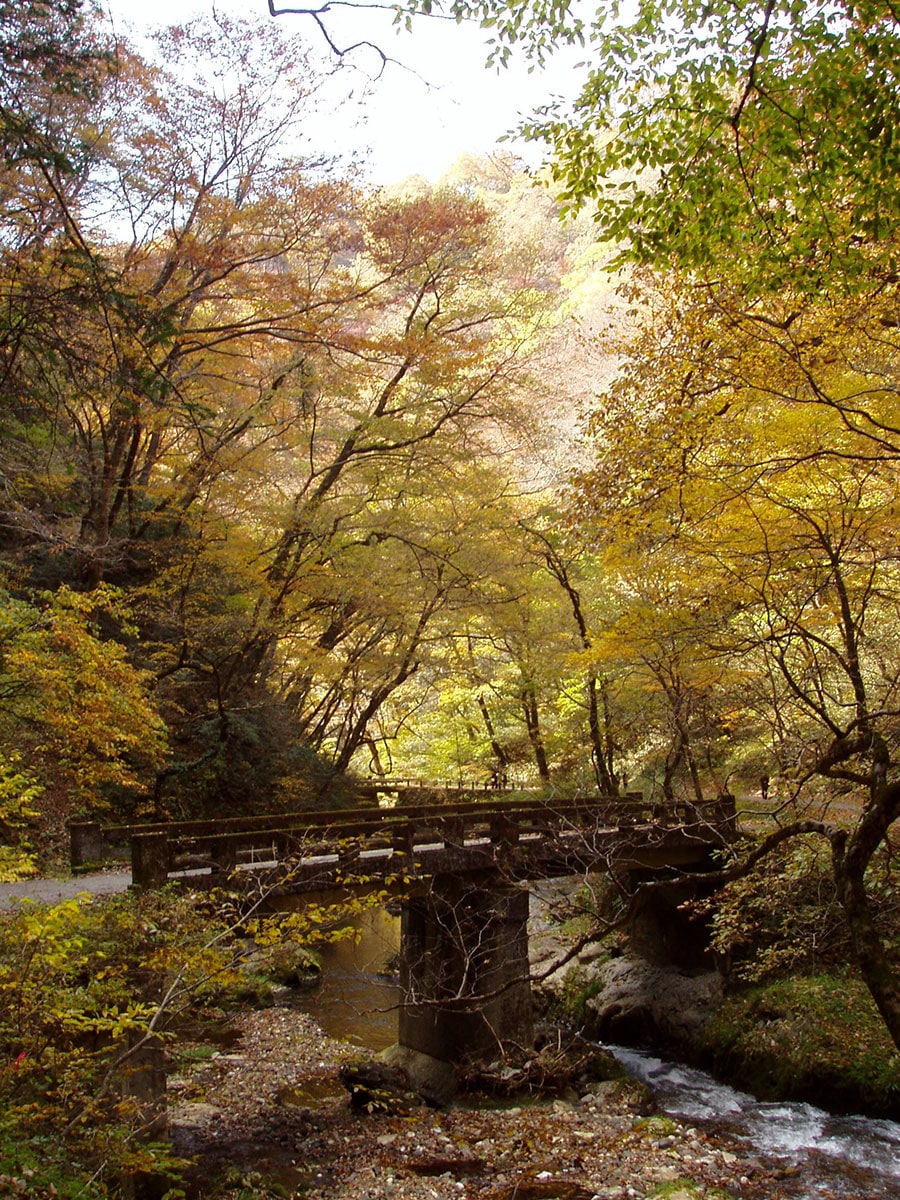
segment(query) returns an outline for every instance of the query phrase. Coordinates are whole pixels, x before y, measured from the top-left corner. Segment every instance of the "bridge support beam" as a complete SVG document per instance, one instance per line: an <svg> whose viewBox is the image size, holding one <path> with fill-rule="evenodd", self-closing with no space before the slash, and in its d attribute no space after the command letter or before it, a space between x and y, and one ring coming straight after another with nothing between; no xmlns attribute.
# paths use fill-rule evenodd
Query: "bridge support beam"
<svg viewBox="0 0 900 1200"><path fill-rule="evenodd" d="M527 927L529 898L527 890L437 875L426 894L408 899L402 904L400 969L401 999L398 1027L399 1046L455 1065L472 1058L496 1057L508 1046L532 1047L533 1039L532 999L528 974L528 946Z"/></svg>

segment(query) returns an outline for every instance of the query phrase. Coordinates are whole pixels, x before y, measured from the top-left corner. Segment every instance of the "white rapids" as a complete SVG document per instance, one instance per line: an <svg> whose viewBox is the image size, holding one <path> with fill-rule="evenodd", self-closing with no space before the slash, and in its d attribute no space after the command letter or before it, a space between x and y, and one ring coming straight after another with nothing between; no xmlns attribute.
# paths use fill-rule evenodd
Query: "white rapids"
<svg viewBox="0 0 900 1200"><path fill-rule="evenodd" d="M812 1105L800 1102L764 1102L717 1081L703 1071L666 1061L639 1050L610 1046L611 1051L629 1073L649 1085L661 1109L680 1118L713 1125L752 1145L759 1153L803 1168L808 1183L814 1188L834 1188L843 1178L847 1192L858 1194L862 1172L868 1180L869 1194L889 1200L900 1198L900 1123L857 1116L832 1115Z"/></svg>

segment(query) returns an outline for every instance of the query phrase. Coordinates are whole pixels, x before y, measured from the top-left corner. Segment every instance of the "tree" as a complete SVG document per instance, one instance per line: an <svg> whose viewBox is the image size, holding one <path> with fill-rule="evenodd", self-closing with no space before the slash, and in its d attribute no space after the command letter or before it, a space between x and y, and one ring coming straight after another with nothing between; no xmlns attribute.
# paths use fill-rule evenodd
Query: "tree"
<svg viewBox="0 0 900 1200"><path fill-rule="evenodd" d="M505 62L516 44L540 60L560 44L587 43L589 68L582 90L571 109L549 103L523 128L532 136L545 139L553 154L553 173L567 205L595 204L600 235L624 246L626 256L661 266L673 261L718 275L727 272L741 276L747 289L770 290L787 284L816 292L833 283L840 290L857 290L890 279L896 270L898 210L893 182L897 167L896 129L900 110L897 69L900 26L890 5L754 3L697 5L643 0L625 18L618 7L599 8L589 22L568 3L505 5L492 0L452 0L439 12L458 19L476 19L492 32L494 59ZM413 2L409 10L431 13L433 4Z"/></svg>
<svg viewBox="0 0 900 1200"><path fill-rule="evenodd" d="M165 42L169 63L196 56L208 72L193 80L161 67L152 69L122 47L100 60L105 73L64 91L32 84L35 115L83 150L76 169L60 149L50 160L24 153L18 170L8 172L0 278L9 319L0 337L3 367L1 468L4 476L3 551L16 562L17 585L56 588L61 581L92 591L105 579L145 584L202 532L222 529L222 517L272 444L299 415L283 397L304 374L307 354L333 338L337 310L368 290L348 270L332 270L336 253L354 252L347 186L285 154L315 81L295 43L222 21L212 30L198 25L172 33ZM289 78L296 85L283 105L270 95L275 78ZM36 6L50 22L54 7Z"/></svg>
<svg viewBox="0 0 900 1200"><path fill-rule="evenodd" d="M53 810L59 816L108 811L114 801L121 806L123 793L134 801L145 792L167 749L164 727L148 695L148 677L129 665L123 645L100 634L100 619L128 624L128 613L113 590L99 589L87 597L63 588L26 601L0 591L0 747L5 761L3 787L21 810L39 797L43 813ZM21 759L28 770L13 770ZM8 791L18 781L16 792Z"/></svg>
<svg viewBox="0 0 900 1200"><path fill-rule="evenodd" d="M565 551L558 536L543 529L526 527L538 554L550 576L558 583L567 600L587 664L584 687L588 737L596 786L600 794L615 795L618 791L616 740L611 714L608 680L597 672L591 653L594 642L593 622L585 601L583 584L578 579L584 568L579 569L578 554Z"/></svg>
<svg viewBox="0 0 900 1200"><path fill-rule="evenodd" d="M711 788L719 795L727 790L727 778L735 766L735 755L726 755L727 738L743 745L748 735L746 707L737 697L736 681L723 662L714 641L722 612L708 597L706 581L695 576L696 563L673 546L655 554L621 554L621 548L613 548L601 560L610 584L611 613L589 656L595 667L613 677L616 707L628 713L630 738L621 754L636 784L648 779L653 792L658 786L667 802L702 803Z"/></svg>
<svg viewBox="0 0 900 1200"><path fill-rule="evenodd" d="M157 535L160 523L178 524L226 457L231 468L256 411L270 403L269 388L300 364L299 346L319 341L328 301L323 288L311 307L309 281L319 279L333 252L346 189L307 179L303 163L282 156L314 84L297 47L268 32L262 43L248 28L221 21L214 32L196 25L168 38L169 63L192 52L210 62L210 77L189 82L162 68L152 69L120 49L115 84L96 104L94 150L76 197L64 199L60 237L40 256L10 255L7 272L10 294L26 308L30 319L17 321L9 384L31 473L22 484L49 477L61 491L50 502L64 505L78 523L66 539L88 586L127 566L135 543ZM35 512L23 526L33 540L59 541L59 526L48 530ZM273 78L291 78L296 86L285 106L271 102ZM277 269L301 244L307 252L306 272ZM210 391L226 370L230 386L219 404L210 405ZM165 495L147 493L161 473L166 479ZM271 354L274 342L293 347L292 357ZM230 84L222 95L215 94L215 70Z"/></svg>
<svg viewBox="0 0 900 1200"><path fill-rule="evenodd" d="M110 580L129 589L141 629L138 661L158 674L156 699L172 726L176 754L160 777L157 800L189 770L236 796L248 793L248 770L292 741L346 769L386 699L416 674L437 612L458 605L473 576L465 541L476 532L480 509L506 488L483 463L502 460L509 431L526 435L526 364L552 299L554 272L533 229L517 241L469 187L368 195L293 152L317 81L297 41L219 18L168 32L156 66L119 47L114 86L90 95L95 136L76 191L61 196L54 236L27 250L10 239L0 278L18 318L8 345L3 468L8 479L5 551L16 559L23 583L53 588L63 581L89 591Z"/></svg>
<svg viewBox="0 0 900 1200"><path fill-rule="evenodd" d="M399 724L403 732L393 753L413 772L443 778L468 776L503 785L535 776L543 786L593 788L614 794L617 786L604 776L615 755L613 724L605 680L598 679L592 660L585 665L585 639L590 647L588 589L595 592L585 563L562 549L554 532L544 532L545 504L513 494L491 514L495 523L468 546L473 575L461 606L437 625L438 646L418 702ZM568 592L546 564L547 555L568 583ZM601 755L599 770L593 755Z"/></svg>
<svg viewBox="0 0 900 1200"><path fill-rule="evenodd" d="M763 318L707 321L709 291L689 284L646 297L656 316L635 336L635 351L595 420L597 465L582 478L582 514L594 513L611 548L637 571L677 570L682 582L678 618L684 638L742 695L754 738L767 726L768 752L780 767L782 797L790 803L779 816L780 827L749 860L793 836L812 831L829 840L836 886L860 969L895 1040L900 1036L899 992L866 895L866 870L899 814L895 764L900 672L896 634L896 556L891 547L899 480L890 432L872 436L874 425L890 408L891 347L877 353L865 318L838 333L835 304L803 306L787 326L776 318L779 300L768 305L772 334ZM828 805L848 792L859 806L849 822ZM855 300L844 305L845 316L858 310Z"/></svg>
<svg viewBox="0 0 900 1200"><path fill-rule="evenodd" d="M328 345L305 351L303 369L285 378L242 439L239 469L220 478L184 529L197 528L201 513L210 533L170 558L153 595L166 609L159 667L173 683L193 672L215 686L215 704L238 702L245 711L255 688L264 687L293 713L301 736L342 771L367 740L368 727L389 695L417 672L435 614L458 603L473 579L470 544L507 488L490 462L503 460L500 443L510 428L524 429L525 353L541 322L547 299L531 283L536 264L518 248L505 245L484 206L448 190L359 201L349 264L321 281L333 288ZM217 579L220 602L230 596L211 636L208 578ZM248 466L261 483L249 492L244 483ZM167 600L174 590L184 598L173 611Z"/></svg>
<svg viewBox="0 0 900 1200"><path fill-rule="evenodd" d="M896 200L898 16L885 5L672 5L643 0L625 22L618 8L599 12L590 28L565 3L500 5L493 0L455 0L441 15L478 19L495 33L495 56L504 62L516 42L541 58L560 42L591 41L591 72L571 113L552 105L524 128L554 150L553 175L565 206L593 205L600 235L622 246L620 259L682 270L667 320L645 320L645 357L634 356L593 423L599 464L582 475L578 520L584 533L626 552L633 565L683 560L716 597L711 614L677 604L680 639L700 632L711 656L750 681L750 705L771 728L771 753L798 751L798 797L818 778L856 791L861 809L849 829L817 818L780 829L751 856L749 865L789 836L813 830L830 841L835 879L863 975L896 1042L900 1045L900 994L864 889L866 868L899 814L895 756L894 557L884 537L896 500L896 303L898 208ZM669 698L682 744L687 733L680 690ZM642 656L666 691L660 658ZM432 12L431 2L407 6L413 11Z"/></svg>
<svg viewBox="0 0 900 1200"><path fill-rule="evenodd" d="M77 191L91 155L89 115L110 76L112 61L107 47L83 12L80 0L27 0L23 5L5 1L0 7L0 140L3 150L0 191L6 245L36 245L50 236L63 224L65 204Z"/></svg>

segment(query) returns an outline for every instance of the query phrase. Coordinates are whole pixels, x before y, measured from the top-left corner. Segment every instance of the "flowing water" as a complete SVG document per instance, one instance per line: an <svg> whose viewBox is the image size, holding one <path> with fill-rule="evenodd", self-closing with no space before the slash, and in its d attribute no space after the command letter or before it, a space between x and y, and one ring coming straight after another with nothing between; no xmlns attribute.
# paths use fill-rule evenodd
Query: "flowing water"
<svg viewBox="0 0 900 1200"><path fill-rule="evenodd" d="M809 1104L796 1102L764 1102L718 1082L702 1071L666 1061L642 1051L623 1047L609 1047L628 1072L649 1085L661 1110L704 1127L734 1135L758 1153L799 1168L808 1195L863 1195L882 1200L900 1199L900 1124L858 1116L834 1116Z"/></svg>
<svg viewBox="0 0 900 1200"><path fill-rule="evenodd" d="M372 909L362 915L357 922L357 938L326 945L318 950L323 966L321 982L310 991L304 991L297 1000L297 1006L310 1013L328 1035L376 1052L396 1042L399 989L391 968L399 947L399 919L383 909Z"/></svg>
<svg viewBox="0 0 900 1200"><path fill-rule="evenodd" d="M768 1159L779 1159L795 1172L795 1195L811 1198L838 1196L864 1197L868 1200L900 1200L900 1124L862 1117L832 1115L805 1103L767 1103L718 1082L707 1074L636 1049L609 1047L627 1070L650 1086L661 1110L714 1132L726 1133L746 1143L748 1150ZM399 945L399 920L382 910L371 910L360 919L358 940L328 945L322 950L323 972L321 984L298 1000L298 1006L313 1015L327 1034L377 1052L396 1041L398 989L395 979L385 972Z"/></svg>

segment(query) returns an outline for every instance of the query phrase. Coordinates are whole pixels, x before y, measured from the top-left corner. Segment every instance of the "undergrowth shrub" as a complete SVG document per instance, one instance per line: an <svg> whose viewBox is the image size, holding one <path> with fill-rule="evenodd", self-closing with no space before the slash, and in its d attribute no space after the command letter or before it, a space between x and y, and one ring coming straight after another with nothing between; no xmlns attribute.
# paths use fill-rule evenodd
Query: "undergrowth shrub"
<svg viewBox="0 0 900 1200"><path fill-rule="evenodd" d="M36 869L35 856L25 836L28 822L37 816L35 805L41 793L42 789L35 779L23 768L18 755L0 751L0 882L10 882L34 874Z"/></svg>
<svg viewBox="0 0 900 1200"><path fill-rule="evenodd" d="M0 1195L104 1197L129 1193L130 1180L149 1173L175 1181L180 1165L153 1135L149 1107L128 1094L127 1073L150 1038L166 1037L166 1027L196 1001L198 984L229 967L230 951L221 943L224 930L193 899L159 894L71 900L53 905L24 904L0 918L0 1145L2 1149Z"/></svg>
<svg viewBox="0 0 900 1200"><path fill-rule="evenodd" d="M850 954L848 935L843 912L837 899L831 870L830 847L819 837L792 838L764 859L750 875L730 882L709 901L696 904L695 909L708 911L711 921L711 945L727 975L742 983L756 983L793 973L814 973L847 963Z"/></svg>
<svg viewBox="0 0 900 1200"><path fill-rule="evenodd" d="M160 1106L135 1097L133 1083L141 1069L141 1054L151 1049L161 1070L158 1049L176 1038L179 1025L195 1030L198 1020L221 1019L225 1010L272 1001L271 982L246 968L256 952L296 972L309 957L305 945L352 936L349 918L384 897L377 895L339 904L306 904L301 912L264 912L265 894L214 893L194 894L165 888L159 892L80 898L52 905L25 903L0 917L0 1197L131 1200L136 1177L155 1177L154 1196L180 1197L178 1182L183 1165L156 1134Z"/></svg>
<svg viewBox="0 0 900 1200"><path fill-rule="evenodd" d="M244 986L232 929L218 918L213 902L193 896L155 893L71 900L53 905L25 904L0 918L0 1195L83 1197L129 1196L133 1179L150 1174L175 1185L182 1165L153 1133L158 1109L129 1095L128 1075L147 1046L168 1040L179 1019L197 1016Z"/></svg>

